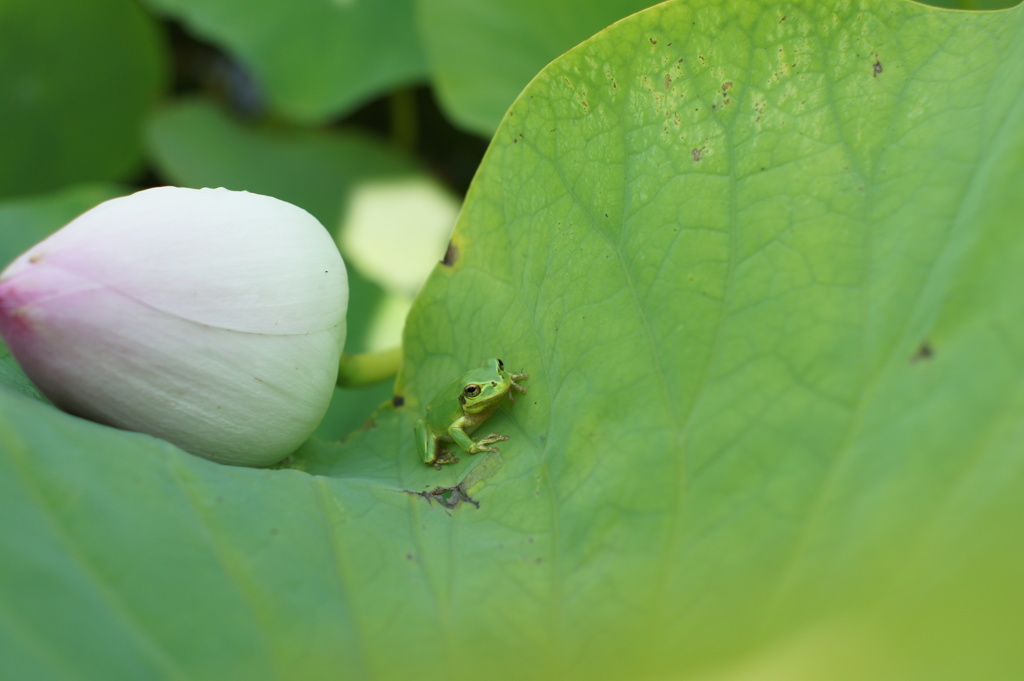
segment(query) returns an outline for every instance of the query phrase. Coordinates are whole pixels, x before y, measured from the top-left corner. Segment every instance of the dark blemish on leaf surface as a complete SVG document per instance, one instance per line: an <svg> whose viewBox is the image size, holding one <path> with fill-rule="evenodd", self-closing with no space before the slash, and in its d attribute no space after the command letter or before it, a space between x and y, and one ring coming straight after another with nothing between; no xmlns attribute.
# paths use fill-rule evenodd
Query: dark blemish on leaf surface
<svg viewBox="0 0 1024 681"><path fill-rule="evenodd" d="M694 148L691 153L694 162L701 162L701 155L704 148Z"/></svg>
<svg viewBox="0 0 1024 681"><path fill-rule="evenodd" d="M453 266L459 257L459 252L457 247L453 242L449 242L449 244L444 257L440 264L450 267Z"/></svg>
<svg viewBox="0 0 1024 681"><path fill-rule="evenodd" d="M431 504L436 502L446 509L452 509L464 504L469 504L476 508L480 508L480 503L470 497L463 488L461 483L453 487L444 487L438 486L429 491L417 492L406 491L406 493L421 497L425 499Z"/></svg>
<svg viewBox="0 0 1024 681"><path fill-rule="evenodd" d="M911 359L911 363L915 363L932 359L934 356L934 350L929 341L925 340L919 347Z"/></svg>
<svg viewBox="0 0 1024 681"><path fill-rule="evenodd" d="M394 408L400 408L404 406L404 397L401 395L394 395L392 399L392 404Z"/></svg>
<svg viewBox="0 0 1024 681"><path fill-rule="evenodd" d="M873 65L873 77L877 79L877 76L883 72L883 67L880 61L876 59L876 61Z"/></svg>
<svg viewBox="0 0 1024 681"><path fill-rule="evenodd" d="M652 45L656 45L657 44L657 40L653 38L649 38L649 40Z"/></svg>

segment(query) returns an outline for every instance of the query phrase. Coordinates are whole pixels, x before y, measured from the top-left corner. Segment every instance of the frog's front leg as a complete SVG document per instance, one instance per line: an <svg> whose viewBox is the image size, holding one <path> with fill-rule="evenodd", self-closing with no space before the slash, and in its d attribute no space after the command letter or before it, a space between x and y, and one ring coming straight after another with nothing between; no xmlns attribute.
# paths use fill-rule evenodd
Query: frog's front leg
<svg viewBox="0 0 1024 681"><path fill-rule="evenodd" d="M508 392L508 397L511 402L515 402L515 390L525 394L528 390L527 388L516 383L517 380L529 379L529 373L519 373L517 374L510 374L510 388L513 389Z"/></svg>
<svg viewBox="0 0 1024 681"><path fill-rule="evenodd" d="M469 454L474 454L485 451L490 452L499 452L495 447L488 446L500 441L508 440L508 437L497 433L492 433L474 442L460 425L456 424L449 428L448 433L454 442Z"/></svg>

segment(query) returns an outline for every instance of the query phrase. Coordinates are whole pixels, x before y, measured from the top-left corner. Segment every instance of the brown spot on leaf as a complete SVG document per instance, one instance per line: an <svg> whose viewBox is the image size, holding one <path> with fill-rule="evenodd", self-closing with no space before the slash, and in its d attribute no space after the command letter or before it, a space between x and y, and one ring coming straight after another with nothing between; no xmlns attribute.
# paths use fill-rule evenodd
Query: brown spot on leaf
<svg viewBox="0 0 1024 681"><path fill-rule="evenodd" d="M392 399L392 405L396 408L400 408L404 406L405 401L403 395L394 395Z"/></svg>
<svg viewBox="0 0 1024 681"><path fill-rule="evenodd" d="M915 363L932 359L934 356L934 350L929 341L925 340L919 347L911 359L911 363Z"/></svg>
<svg viewBox="0 0 1024 681"><path fill-rule="evenodd" d="M883 72L883 67L880 61L876 59L876 61L873 65L873 77L877 79L877 76Z"/></svg>
<svg viewBox="0 0 1024 681"><path fill-rule="evenodd" d="M453 242L449 242L449 244L441 264L450 267L454 265L458 259L459 255L459 251L457 246Z"/></svg>

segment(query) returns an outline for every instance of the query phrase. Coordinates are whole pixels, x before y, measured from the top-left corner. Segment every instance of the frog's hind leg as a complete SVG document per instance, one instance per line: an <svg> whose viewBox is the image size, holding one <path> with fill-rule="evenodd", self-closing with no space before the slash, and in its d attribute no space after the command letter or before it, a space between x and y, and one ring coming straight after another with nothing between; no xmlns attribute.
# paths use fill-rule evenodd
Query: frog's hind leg
<svg viewBox="0 0 1024 681"><path fill-rule="evenodd" d="M438 459L439 451L438 443L434 439L425 421L419 420L414 425L414 437L418 450L422 457L423 462L427 464L432 464Z"/></svg>

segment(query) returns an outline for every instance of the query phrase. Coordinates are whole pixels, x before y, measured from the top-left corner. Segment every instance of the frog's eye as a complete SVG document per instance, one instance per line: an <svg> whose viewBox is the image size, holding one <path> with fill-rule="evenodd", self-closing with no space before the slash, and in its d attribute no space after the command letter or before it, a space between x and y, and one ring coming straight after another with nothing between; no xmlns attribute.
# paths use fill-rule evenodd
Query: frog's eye
<svg viewBox="0 0 1024 681"><path fill-rule="evenodd" d="M503 371L504 367L503 363L501 359L497 359L498 366L501 371L502 369Z"/></svg>
<svg viewBox="0 0 1024 681"><path fill-rule="evenodd" d="M476 384L470 384L464 387L464 394L469 397L474 397L480 394L481 390L480 386Z"/></svg>

